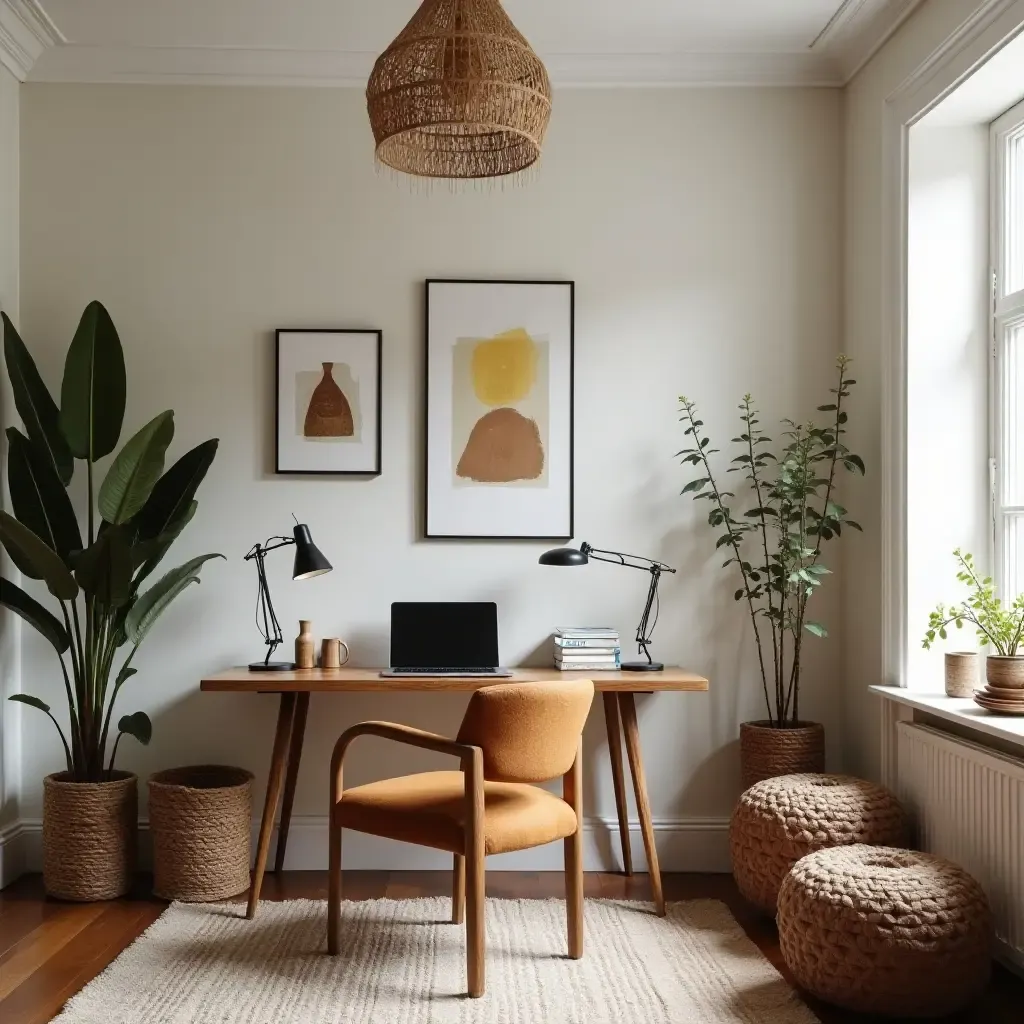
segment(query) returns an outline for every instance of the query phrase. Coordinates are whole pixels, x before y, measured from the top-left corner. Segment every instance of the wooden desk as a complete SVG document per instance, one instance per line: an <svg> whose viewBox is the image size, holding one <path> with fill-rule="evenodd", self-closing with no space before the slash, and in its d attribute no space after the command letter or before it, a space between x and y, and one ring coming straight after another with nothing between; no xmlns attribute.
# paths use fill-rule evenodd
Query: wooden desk
<svg viewBox="0 0 1024 1024"><path fill-rule="evenodd" d="M382 679L379 669L344 668L331 670L315 669L276 673L253 673L244 668L234 668L201 680L202 691L280 694L280 703L253 878L249 895L247 917L253 919L257 908L279 799L284 790L275 861L275 872L283 869L297 778L311 693L343 694L361 692L471 692L494 683L493 679L440 677ZM675 667L658 673L596 672L588 674L603 697L624 871L633 874L622 753L624 739L649 870L653 898L658 914L664 916L665 907L641 750L634 697L635 693L708 691L707 679ZM499 682L533 682L559 677L555 669L521 669Z"/></svg>

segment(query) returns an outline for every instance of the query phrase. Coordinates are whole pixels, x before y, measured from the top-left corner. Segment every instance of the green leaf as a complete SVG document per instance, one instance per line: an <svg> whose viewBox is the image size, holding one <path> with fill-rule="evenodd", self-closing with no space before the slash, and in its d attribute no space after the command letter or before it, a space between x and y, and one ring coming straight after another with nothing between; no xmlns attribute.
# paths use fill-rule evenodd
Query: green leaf
<svg viewBox="0 0 1024 1024"><path fill-rule="evenodd" d="M137 674L137 669L123 665L115 680L115 689L119 689L128 679Z"/></svg>
<svg viewBox="0 0 1024 1024"><path fill-rule="evenodd" d="M844 522L846 526L853 528L860 532L864 532L862 526L858 523L852 520L847 519Z"/></svg>
<svg viewBox="0 0 1024 1024"><path fill-rule="evenodd" d="M856 455L851 454L844 457L844 461L848 468L853 467L862 475L865 475L866 471L865 465L862 459Z"/></svg>
<svg viewBox="0 0 1024 1024"><path fill-rule="evenodd" d="M148 745L152 737L152 722L144 712L138 712L122 717L118 723L119 734L129 734L143 745Z"/></svg>
<svg viewBox="0 0 1024 1024"><path fill-rule="evenodd" d="M0 540L19 566L30 578L44 580L52 594L60 600L72 600L78 595L78 587L73 577L57 553L32 531L20 523L6 511L0 510Z"/></svg>
<svg viewBox="0 0 1024 1024"><path fill-rule="evenodd" d="M15 694L8 697L9 700L25 704L35 708L49 715L51 711L50 706L41 700L33 696L24 694Z"/></svg>
<svg viewBox="0 0 1024 1024"><path fill-rule="evenodd" d="M812 634L821 638L827 637L828 633L825 627L819 623L813 622L807 622L805 625L805 629Z"/></svg>
<svg viewBox="0 0 1024 1024"><path fill-rule="evenodd" d="M180 593L193 583L198 583L199 579L196 574L205 562L211 559L225 557L219 554L207 554L193 559L169 572L159 580L144 594L139 597L126 620L126 634L134 645L140 644L159 617Z"/></svg>
<svg viewBox="0 0 1024 1024"><path fill-rule="evenodd" d="M100 489L98 500L99 511L105 521L112 524L124 524L144 507L163 471L165 453L173 438L174 432L173 411L168 410L155 417L126 443L111 465Z"/></svg>
<svg viewBox="0 0 1024 1024"><path fill-rule="evenodd" d="M110 528L101 533L98 539L75 559L75 568L77 580L83 591L104 608L118 608L131 597L133 571L132 552L122 528Z"/></svg>
<svg viewBox="0 0 1024 1024"><path fill-rule="evenodd" d="M70 647L70 641L64 626L55 616L16 585L5 579L0 579L0 604L18 615L30 624L54 647L58 654L64 653Z"/></svg>
<svg viewBox="0 0 1024 1024"><path fill-rule="evenodd" d="M61 396L60 425L71 452L77 458L95 461L113 452L119 440L126 403L126 375L122 348L114 325L106 309L96 300L86 307L66 357Z"/></svg>
<svg viewBox="0 0 1024 1024"><path fill-rule="evenodd" d="M681 494L686 494L700 489L706 484L711 481L707 478L700 478L689 482L682 490Z"/></svg>
<svg viewBox="0 0 1024 1024"><path fill-rule="evenodd" d="M182 517L170 526L168 530L152 540L137 543L133 549L133 562L137 567L141 562L141 568L135 578L135 588L154 571L176 539L192 519L198 507L198 502L193 500Z"/></svg>
<svg viewBox="0 0 1024 1024"><path fill-rule="evenodd" d="M7 315L3 313L5 359L14 395L16 409L24 423L29 437L51 463L59 479L66 485L72 479L74 462L66 441L60 429L58 409L41 378L30 354Z"/></svg>
<svg viewBox="0 0 1024 1024"><path fill-rule="evenodd" d="M188 514L197 491L216 455L219 443L216 438L202 443L185 454L158 480L144 506L135 518L139 537L143 540L153 539L166 532L174 524Z"/></svg>
<svg viewBox="0 0 1024 1024"><path fill-rule="evenodd" d="M69 565L71 552L81 549L82 543L78 521L66 490L50 459L14 427L6 430L8 441L8 481L14 513L19 522L31 530L59 554L65 565Z"/></svg>

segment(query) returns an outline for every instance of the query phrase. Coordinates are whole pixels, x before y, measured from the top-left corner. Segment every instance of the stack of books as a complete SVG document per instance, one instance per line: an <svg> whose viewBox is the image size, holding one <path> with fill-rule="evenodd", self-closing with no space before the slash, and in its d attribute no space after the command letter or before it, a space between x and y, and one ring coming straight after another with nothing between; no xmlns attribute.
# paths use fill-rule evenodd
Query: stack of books
<svg viewBox="0 0 1024 1024"><path fill-rule="evenodd" d="M616 630L604 627L561 627L554 634L554 651L555 667L562 671L584 671L617 670L620 666L620 650L619 635Z"/></svg>

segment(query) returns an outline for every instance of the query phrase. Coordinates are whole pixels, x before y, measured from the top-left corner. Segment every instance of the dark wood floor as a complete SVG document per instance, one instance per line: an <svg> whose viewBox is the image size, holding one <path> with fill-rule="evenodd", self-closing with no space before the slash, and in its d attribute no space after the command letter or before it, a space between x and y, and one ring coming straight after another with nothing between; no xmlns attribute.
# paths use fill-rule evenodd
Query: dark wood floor
<svg viewBox="0 0 1024 1024"><path fill-rule="evenodd" d="M109 903L78 905L46 900L39 876L27 876L0 893L0 1023L5 1024L42 1024L55 1016L66 1000L100 972L159 916L167 904L152 897L144 880L129 897ZM715 898L725 902L766 957L785 974L774 924L751 910L740 897L730 876L669 874L663 877L668 900ZM347 872L344 877L345 899L402 898L449 895L449 875L436 872ZM970 1011L948 1020L962 1024L1024 1024L1024 981L999 968L984 1000ZM486 877L489 897L562 897L561 873L491 873ZM262 895L267 899L327 898L325 872L286 872L280 877L267 874ZM588 873L585 892L588 896L621 899L647 899L646 877ZM807 1000L824 1024L863 1024L867 1018L828 1008Z"/></svg>

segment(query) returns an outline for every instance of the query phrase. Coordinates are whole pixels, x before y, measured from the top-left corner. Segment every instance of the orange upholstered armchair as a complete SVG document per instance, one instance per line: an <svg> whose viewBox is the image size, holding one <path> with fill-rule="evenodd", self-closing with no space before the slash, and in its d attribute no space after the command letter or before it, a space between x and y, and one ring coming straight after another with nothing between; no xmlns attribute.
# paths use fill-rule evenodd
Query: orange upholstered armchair
<svg viewBox="0 0 1024 1024"><path fill-rule="evenodd" d="M583 953L583 899L581 733L595 692L590 680L571 679L536 683L502 684L485 687L472 696L456 740L391 723L367 722L347 730L337 742L332 760L331 787L328 952L336 956L340 945L341 887L341 829L346 828L451 852L454 856L452 922L466 921L468 990L471 997L483 996L485 984L484 857L564 840L569 957L579 959ZM349 747L357 737L369 735L459 757L461 770L424 773L343 789L343 762ZM534 785L563 777L563 799Z"/></svg>

